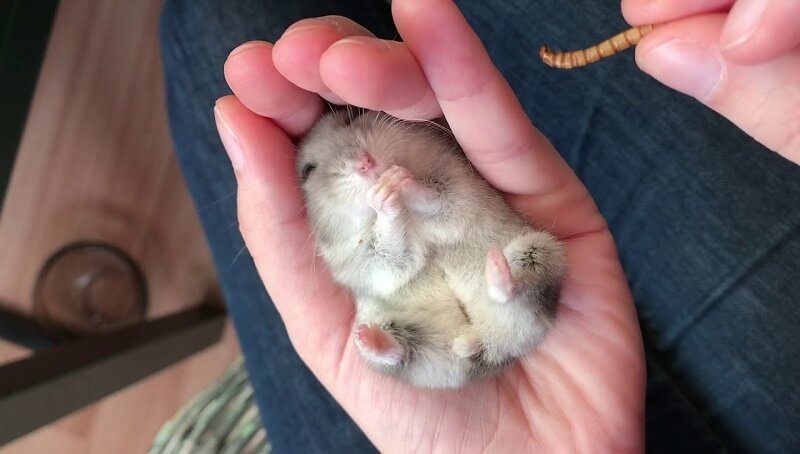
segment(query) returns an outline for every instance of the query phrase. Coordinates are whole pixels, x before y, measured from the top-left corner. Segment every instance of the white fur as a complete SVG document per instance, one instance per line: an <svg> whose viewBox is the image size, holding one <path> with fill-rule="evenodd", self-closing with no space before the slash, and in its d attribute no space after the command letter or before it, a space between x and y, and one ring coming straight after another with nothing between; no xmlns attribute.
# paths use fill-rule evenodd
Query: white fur
<svg viewBox="0 0 800 454"><path fill-rule="evenodd" d="M529 226L472 168L451 136L429 122L403 122L380 112L367 111L349 123L341 115L331 114L324 116L301 143L297 166L299 177L308 163L317 166L302 184L307 204L307 211L317 247L337 281L351 290L357 303L357 321L396 329L399 340L410 346L399 366L384 358L363 357L371 366L424 387L454 387L497 370L509 361L531 351L552 325L565 264L562 246L553 236ZM491 288L486 283L486 256L490 248L502 248L512 274L514 290ZM359 155L366 152L372 157L376 167L366 176L353 169Z"/></svg>

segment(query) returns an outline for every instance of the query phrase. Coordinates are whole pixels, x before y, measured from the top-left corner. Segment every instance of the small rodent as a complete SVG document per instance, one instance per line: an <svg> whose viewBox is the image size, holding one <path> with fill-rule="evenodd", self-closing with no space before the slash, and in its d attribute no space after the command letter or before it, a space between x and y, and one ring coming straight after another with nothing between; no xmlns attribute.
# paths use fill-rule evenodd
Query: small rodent
<svg viewBox="0 0 800 454"><path fill-rule="evenodd" d="M647 25L631 28L599 43L588 48L580 50L567 52L553 52L544 44L540 49L539 54L541 59L546 65L560 69L570 69L585 66L611 56L621 51L637 44L640 40L654 29L656 25Z"/></svg>
<svg viewBox="0 0 800 454"><path fill-rule="evenodd" d="M443 127L431 121L404 121L380 112L348 109L347 113L335 111L323 116L300 143L296 170L305 196L307 213L316 246L336 281L351 291L356 305L355 340L365 361L372 367L421 387L459 387L472 379L493 374L514 359L531 352L554 324L566 263L562 244L550 234L532 227L472 167L452 135Z"/></svg>

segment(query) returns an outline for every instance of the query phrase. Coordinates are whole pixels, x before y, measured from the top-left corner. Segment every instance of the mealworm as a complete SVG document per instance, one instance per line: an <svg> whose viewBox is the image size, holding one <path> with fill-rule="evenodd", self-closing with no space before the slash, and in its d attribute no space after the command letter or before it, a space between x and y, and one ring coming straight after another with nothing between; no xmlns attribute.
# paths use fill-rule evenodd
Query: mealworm
<svg viewBox="0 0 800 454"><path fill-rule="evenodd" d="M539 55L541 59L546 65L560 69L570 69L585 66L611 56L638 43L640 39L649 33L654 29L655 25L644 25L646 26L634 27L627 30L586 49L567 52L553 52L545 45L540 48Z"/></svg>

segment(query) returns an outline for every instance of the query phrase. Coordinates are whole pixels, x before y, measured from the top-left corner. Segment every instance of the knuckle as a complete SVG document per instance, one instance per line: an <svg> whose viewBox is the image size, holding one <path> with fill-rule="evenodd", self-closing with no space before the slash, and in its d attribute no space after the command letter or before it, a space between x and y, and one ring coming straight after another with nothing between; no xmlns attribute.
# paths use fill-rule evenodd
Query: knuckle
<svg viewBox="0 0 800 454"><path fill-rule="evenodd" d="M484 94L491 85L496 82L495 75L492 71L483 68L461 77L456 80L460 83L454 83L449 86L441 86L436 88L437 98L448 103L455 103L464 102Z"/></svg>
<svg viewBox="0 0 800 454"><path fill-rule="evenodd" d="M486 146L479 149L475 150L474 159L481 162L482 164L493 165L499 164L506 161L513 161L519 157L531 152L535 147L536 143L536 138L532 132L514 136L503 143L492 146Z"/></svg>

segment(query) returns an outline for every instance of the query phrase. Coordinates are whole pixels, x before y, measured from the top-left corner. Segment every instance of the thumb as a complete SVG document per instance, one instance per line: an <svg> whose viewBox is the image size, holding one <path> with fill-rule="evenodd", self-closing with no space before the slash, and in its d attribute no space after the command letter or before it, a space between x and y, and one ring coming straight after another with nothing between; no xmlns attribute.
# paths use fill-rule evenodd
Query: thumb
<svg viewBox="0 0 800 454"><path fill-rule="evenodd" d="M719 43L725 16L715 14L696 17L662 26L643 39L636 51L636 61L641 69L669 87L694 97L727 118L762 144L796 163L800 163L800 50L795 50L761 65L753 66L738 65L726 60L720 52Z"/></svg>
<svg viewBox="0 0 800 454"><path fill-rule="evenodd" d="M226 96L216 102L214 113L220 137L234 168L238 185L237 200L240 230L261 277L286 326L287 331L296 350L316 373L332 373L336 364L348 341L353 314L353 306L346 294L332 280L317 261L310 230L304 214L304 206L294 169L295 157L294 146L285 133L271 120L260 116L247 109L235 96Z"/></svg>

